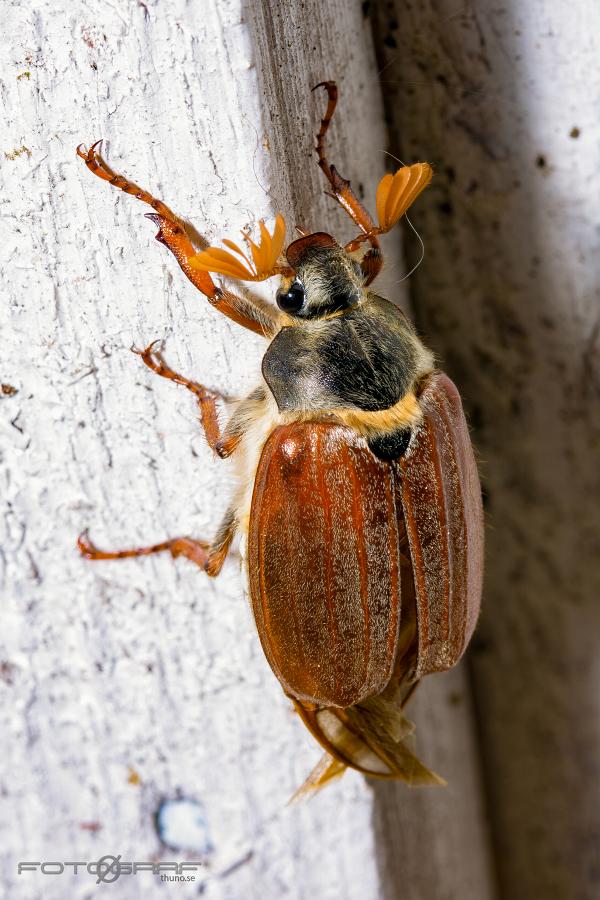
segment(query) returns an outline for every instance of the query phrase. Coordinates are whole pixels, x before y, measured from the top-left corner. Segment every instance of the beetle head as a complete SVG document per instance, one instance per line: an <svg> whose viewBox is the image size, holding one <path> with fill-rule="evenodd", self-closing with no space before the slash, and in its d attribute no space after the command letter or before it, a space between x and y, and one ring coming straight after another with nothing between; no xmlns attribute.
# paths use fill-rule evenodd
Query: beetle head
<svg viewBox="0 0 600 900"><path fill-rule="evenodd" d="M361 298L364 281L364 275L358 263L329 234L319 232L303 236L289 245L286 252L287 261L293 273L285 278L276 295L277 304L287 315L304 319L324 317L336 312L342 312L358 304Z"/></svg>

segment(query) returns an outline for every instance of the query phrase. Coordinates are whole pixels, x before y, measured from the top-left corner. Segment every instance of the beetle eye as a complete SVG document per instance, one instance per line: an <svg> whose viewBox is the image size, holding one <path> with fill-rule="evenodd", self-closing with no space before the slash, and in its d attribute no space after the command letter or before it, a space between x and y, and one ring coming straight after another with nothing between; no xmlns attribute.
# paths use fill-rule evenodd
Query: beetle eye
<svg viewBox="0 0 600 900"><path fill-rule="evenodd" d="M276 301L279 308L285 312L293 314L299 312L304 305L306 298L304 286L300 280L296 279L290 286L287 291L278 291L276 295Z"/></svg>

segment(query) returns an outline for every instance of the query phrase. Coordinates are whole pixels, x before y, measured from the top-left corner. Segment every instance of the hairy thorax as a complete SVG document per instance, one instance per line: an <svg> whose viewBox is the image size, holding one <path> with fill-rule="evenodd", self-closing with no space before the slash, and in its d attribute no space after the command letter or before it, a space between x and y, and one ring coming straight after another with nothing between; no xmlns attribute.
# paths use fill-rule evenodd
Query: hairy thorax
<svg viewBox="0 0 600 900"><path fill-rule="evenodd" d="M369 440L378 435L411 428L421 419L421 412L415 393L418 382L433 369L433 356L422 344L412 326L400 310L391 303L373 294L368 294L365 302L343 315L286 325L277 334L266 351L262 365L264 381L237 409L243 418L243 437L235 454L241 487L236 503L238 520L242 530L246 530L251 501L251 488L264 443L275 427L297 421L334 420L352 428Z"/></svg>

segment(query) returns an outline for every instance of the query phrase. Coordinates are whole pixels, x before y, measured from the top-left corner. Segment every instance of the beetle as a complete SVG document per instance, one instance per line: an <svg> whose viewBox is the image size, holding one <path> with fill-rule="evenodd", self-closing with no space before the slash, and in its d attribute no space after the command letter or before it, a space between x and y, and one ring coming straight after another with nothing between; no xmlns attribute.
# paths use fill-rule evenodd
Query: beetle
<svg viewBox="0 0 600 900"><path fill-rule="evenodd" d="M458 391L449 378L435 367L433 356L399 308L370 289L383 264L379 238L396 224L433 176L428 163L414 163L382 178L376 192L377 224L327 157L326 136L337 102L337 85L330 81L316 85L327 93L327 107L316 138L316 153L332 194L360 231L345 247L326 232L303 233L287 246L284 257L285 223L277 214L272 233L261 220L258 242L243 231L247 252L231 241L197 251L179 220L164 203L109 169L96 151L98 143L76 152L95 175L154 208L148 216L158 227L157 239L171 251L189 280L226 316L269 340L258 385L235 409L223 428L219 422L217 393L170 370L152 345L137 353L152 371L185 387L196 395L206 440L217 456L236 460L239 488L211 544L183 536L146 547L108 552L97 549L84 531L77 542L81 553L90 560L115 559L170 551L173 557L186 556L212 577L219 574L236 532L241 533L253 613L266 659L303 721L327 752L301 790L319 787L349 767L370 775L416 783L442 782L419 761L405 741L414 729L402 710L422 676L454 667L466 648L478 617L483 569L483 517L478 472ZM276 306L240 297L213 281L211 273L251 282L279 276Z"/></svg>

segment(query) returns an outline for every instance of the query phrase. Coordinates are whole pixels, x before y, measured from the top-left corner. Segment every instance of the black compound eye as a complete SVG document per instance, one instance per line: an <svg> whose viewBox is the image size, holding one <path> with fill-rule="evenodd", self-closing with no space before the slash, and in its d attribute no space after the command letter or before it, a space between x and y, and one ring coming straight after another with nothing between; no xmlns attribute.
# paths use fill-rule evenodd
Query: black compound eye
<svg viewBox="0 0 600 900"><path fill-rule="evenodd" d="M300 280L296 279L290 286L287 291L279 290L276 295L276 301L278 306L282 311L293 314L299 312L305 304L306 296L304 286Z"/></svg>

